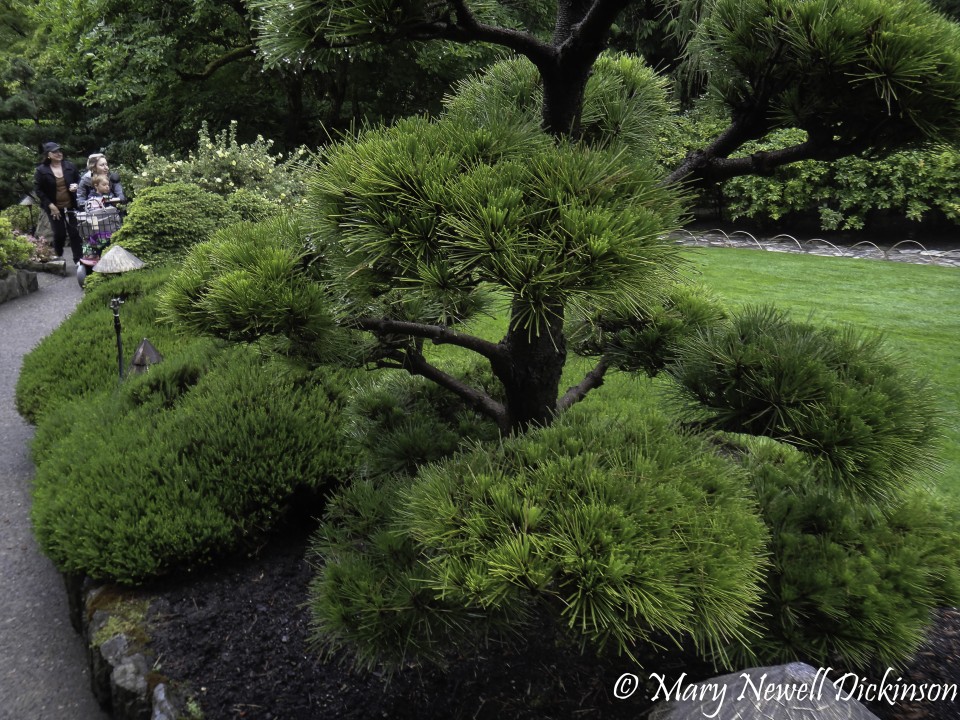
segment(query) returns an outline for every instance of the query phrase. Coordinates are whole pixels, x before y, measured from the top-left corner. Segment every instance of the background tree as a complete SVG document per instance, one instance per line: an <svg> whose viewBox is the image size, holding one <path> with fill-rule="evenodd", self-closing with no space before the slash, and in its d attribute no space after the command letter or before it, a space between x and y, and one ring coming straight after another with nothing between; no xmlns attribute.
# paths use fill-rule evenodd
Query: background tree
<svg viewBox="0 0 960 720"><path fill-rule="evenodd" d="M256 31L248 4L242 0L220 3L193 0L149 1L134 6L114 0L44 0L24 6L34 28L28 36L52 74L64 85L61 95L81 100L93 150L109 146L114 158L130 160L138 145L145 142L166 153L190 144L203 120L214 130L238 120L241 140L250 141L258 134L274 139L281 150L324 141L327 130L345 129L363 118L387 121L410 114L438 110L441 97L451 83L493 59L491 48L422 46L346 48L328 53L312 64L294 56L266 68L256 44Z"/></svg>
<svg viewBox="0 0 960 720"><path fill-rule="evenodd" d="M46 73L33 39L35 27L28 16L27 4L9 0L0 5L0 46L6 51L0 52L0 206L4 207L18 201L32 189L33 168L39 160L42 143L54 138L68 148L80 146L84 140L81 105L73 100L60 81Z"/></svg>

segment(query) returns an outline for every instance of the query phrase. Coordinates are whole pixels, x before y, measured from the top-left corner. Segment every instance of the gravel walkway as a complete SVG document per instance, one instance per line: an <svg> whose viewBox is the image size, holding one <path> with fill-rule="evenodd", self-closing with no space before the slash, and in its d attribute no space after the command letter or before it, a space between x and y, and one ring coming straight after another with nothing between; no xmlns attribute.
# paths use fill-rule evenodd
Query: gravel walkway
<svg viewBox="0 0 960 720"><path fill-rule="evenodd" d="M108 720L109 716L101 711L92 694L83 642L70 625L64 583L50 561L38 550L29 521L29 487L34 471L27 447L34 430L22 420L15 410L14 391L23 356L72 312L82 295L72 272L66 277L40 274L40 291L0 305L0 720Z"/></svg>

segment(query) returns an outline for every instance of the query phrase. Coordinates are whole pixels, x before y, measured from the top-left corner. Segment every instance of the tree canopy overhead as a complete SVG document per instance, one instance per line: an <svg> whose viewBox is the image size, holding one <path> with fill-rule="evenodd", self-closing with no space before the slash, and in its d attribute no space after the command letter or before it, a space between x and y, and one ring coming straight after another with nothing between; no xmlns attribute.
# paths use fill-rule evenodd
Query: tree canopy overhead
<svg viewBox="0 0 960 720"><path fill-rule="evenodd" d="M672 180L718 181L736 175L770 171L775 166L802 159L830 159L865 150L880 150L933 137L955 139L960 131L960 30L923 0L805 0L664 0L654 5L675 16L675 31L687 41L684 52L697 57L711 93L728 108L731 127L669 175ZM578 135L585 88L595 60L607 45L613 28L628 7L647 4L622 0L560 0L555 7L552 37L504 20L507 3L454 0L436 3L417 1L399 3L254 0L261 48L275 63L316 56L333 48L441 39L462 43L493 43L526 57L537 67L542 88L542 127L556 135ZM808 142L773 153L731 160L737 149L777 128L795 126L808 131Z"/></svg>

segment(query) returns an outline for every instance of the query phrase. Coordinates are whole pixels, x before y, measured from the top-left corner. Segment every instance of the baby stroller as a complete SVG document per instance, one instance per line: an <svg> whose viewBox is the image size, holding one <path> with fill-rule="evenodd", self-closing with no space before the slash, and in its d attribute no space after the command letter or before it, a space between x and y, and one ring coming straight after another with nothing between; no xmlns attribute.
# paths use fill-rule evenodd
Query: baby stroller
<svg viewBox="0 0 960 720"><path fill-rule="evenodd" d="M76 213L78 230L82 241L82 256L77 266L77 279L82 288L86 278L99 261L103 252L110 243L112 234L120 228L122 223L122 214L115 206L80 211Z"/></svg>

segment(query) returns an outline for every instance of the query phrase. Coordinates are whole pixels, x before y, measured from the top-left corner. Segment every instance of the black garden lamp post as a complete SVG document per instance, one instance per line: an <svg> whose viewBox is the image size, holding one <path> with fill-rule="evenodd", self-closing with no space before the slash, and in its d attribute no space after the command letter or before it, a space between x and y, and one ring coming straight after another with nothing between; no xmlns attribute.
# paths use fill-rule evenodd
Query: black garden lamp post
<svg viewBox="0 0 960 720"><path fill-rule="evenodd" d="M33 210L35 203L33 196L29 194L23 197L19 203L19 205L29 207L30 223L30 234L34 235L36 232L37 225L34 221L34 217Z"/></svg>
<svg viewBox="0 0 960 720"><path fill-rule="evenodd" d="M114 317L114 324L117 341L118 364L119 370L119 378L121 382L124 376L122 343L120 313L120 307L124 301L119 297L115 297L110 302L110 307L113 311Z"/></svg>

